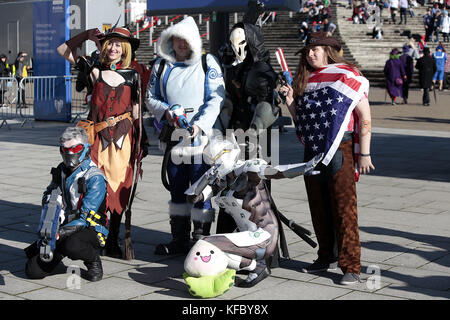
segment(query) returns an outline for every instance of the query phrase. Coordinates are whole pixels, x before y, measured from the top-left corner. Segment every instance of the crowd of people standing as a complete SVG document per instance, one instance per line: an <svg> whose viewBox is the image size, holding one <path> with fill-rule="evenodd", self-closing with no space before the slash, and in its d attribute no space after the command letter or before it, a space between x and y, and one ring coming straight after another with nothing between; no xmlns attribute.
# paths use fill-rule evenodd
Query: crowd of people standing
<svg viewBox="0 0 450 320"><path fill-rule="evenodd" d="M8 64L7 57L4 53L0 54L0 78L5 78L14 77L17 81L18 84L22 79L27 77L30 71L31 66L27 65L26 61L27 53L23 52L19 52L15 60L12 64ZM7 79L0 80L0 108L6 105L4 98L5 93L7 90ZM24 106L25 102L25 87L19 87L18 102L18 107Z"/></svg>
<svg viewBox="0 0 450 320"><path fill-rule="evenodd" d="M414 70L417 69L418 73L420 87L423 92L423 97L422 102L424 106L430 106L429 91L437 89L441 91L448 88L448 74L450 67L450 62L447 56L445 46L440 42L433 54L430 49L426 44L420 49L414 45L414 41L410 41L410 43L403 46L401 54L395 47L390 53L390 58L385 62L384 73L386 80L386 89L391 99L392 105L400 104L399 99L403 97L403 104L408 104L408 99L409 87L413 79Z"/></svg>
<svg viewBox="0 0 450 320"><path fill-rule="evenodd" d="M327 0L322 1L310 0L303 4L299 12L307 13L306 20L302 21L298 29L299 33L299 41L306 42L309 36L312 32L323 31L327 32L331 36L336 29L336 25L330 21L332 15L329 6L330 2Z"/></svg>

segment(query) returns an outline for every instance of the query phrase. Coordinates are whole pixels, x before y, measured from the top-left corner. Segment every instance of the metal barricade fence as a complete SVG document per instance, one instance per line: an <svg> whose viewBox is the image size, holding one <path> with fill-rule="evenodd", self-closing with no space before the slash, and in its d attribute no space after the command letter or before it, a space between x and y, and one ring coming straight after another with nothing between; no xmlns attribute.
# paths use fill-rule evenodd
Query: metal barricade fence
<svg viewBox="0 0 450 320"><path fill-rule="evenodd" d="M15 77L0 77L0 129L3 125L7 124L7 120L11 120L18 117L17 103L18 83Z"/></svg>
<svg viewBox="0 0 450 320"><path fill-rule="evenodd" d="M24 122L35 118L34 111L35 111L34 104L35 101L51 101L57 98L58 85L60 87L64 79L63 85L71 91L66 93L70 94L71 112L71 120L72 122L80 118L89 111L89 106L85 103L86 89L80 92L76 91L76 76L70 75L72 76L35 76L24 78L20 81L17 96L18 94L18 102L17 107L21 118ZM25 102L24 105L21 100L24 94ZM25 93L21 93L23 89Z"/></svg>
<svg viewBox="0 0 450 320"><path fill-rule="evenodd" d="M0 129L4 125L8 126L8 120L15 120L20 121L22 127L27 121L35 119L35 101L46 101L53 102L56 98L56 92L61 84L65 86L66 93L70 98L71 109L70 120L73 122L87 114L89 111L89 106L85 103L86 89L80 92L76 92L76 76L32 76L24 78L19 82L13 77L0 77Z"/></svg>

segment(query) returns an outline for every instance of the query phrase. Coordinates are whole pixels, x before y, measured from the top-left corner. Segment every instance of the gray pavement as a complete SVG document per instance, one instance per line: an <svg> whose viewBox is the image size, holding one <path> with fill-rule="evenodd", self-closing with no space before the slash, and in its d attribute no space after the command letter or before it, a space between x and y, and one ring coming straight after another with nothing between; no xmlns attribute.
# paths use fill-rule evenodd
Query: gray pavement
<svg viewBox="0 0 450 320"><path fill-rule="evenodd" d="M406 129L374 127L371 148L376 169L373 174L362 176L357 185L360 233L362 248L362 276L366 282L353 286L343 286L338 283L342 272L335 271L314 275L299 272L300 268L312 262L316 257L316 251L285 227L291 259L282 261L280 267L272 270L272 275L254 287L246 289L234 287L216 300L408 300L450 299L450 131L434 131L415 128ZM160 167L162 159L152 127L145 128L152 139L150 154L143 162L144 174L133 205L132 234L136 259L129 261L103 257L104 279L93 284L83 278L84 265L80 261L64 260L52 275L42 280L28 280L24 274L25 256L22 249L35 240L42 192L50 180L50 168L60 161L56 137L70 124L51 122L29 122L22 127L13 122L9 122L10 131L7 127L0 128L0 300L86 300L96 299L109 300L196 300L190 295L182 278L184 256L164 257L154 255L153 250L158 243L170 240L167 203L170 197L160 182ZM303 178L272 181L273 196L280 210L312 231ZM280 136L280 163L301 162L303 152L291 126ZM81 280L71 275L81 269Z"/></svg>

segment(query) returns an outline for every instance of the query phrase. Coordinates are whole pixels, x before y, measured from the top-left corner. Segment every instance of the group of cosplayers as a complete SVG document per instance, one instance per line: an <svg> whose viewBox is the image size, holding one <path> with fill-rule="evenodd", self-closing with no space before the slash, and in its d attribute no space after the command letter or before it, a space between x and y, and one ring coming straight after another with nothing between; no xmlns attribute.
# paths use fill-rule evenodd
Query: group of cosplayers
<svg viewBox="0 0 450 320"><path fill-rule="evenodd" d="M343 271L342 285L360 282L360 246L358 233L355 172L365 174L374 169L370 155L371 118L368 97L368 82L356 67L343 59L339 53L341 46L337 40L322 32L313 33L303 47L294 79L284 76L282 83L270 63L270 52L265 49L262 31L256 22L265 9L259 1L249 1L249 8L242 20L231 28L229 40L220 50L219 57L203 52L201 35L193 18L189 16L163 31L156 45L157 58L148 67L138 63L133 57L140 44L127 28L115 26L103 34L94 28L83 32L58 46L58 53L78 69L77 90L87 89L90 111L82 125L67 128L59 139L62 162L51 171L52 179L44 194L37 241L25 249L27 255L26 274L30 279L40 279L50 274L64 257L85 262L88 280L99 281L103 277L102 255L129 260L135 258L131 243L131 209L138 181L142 174L142 160L147 154L148 140L143 123L144 104L154 117L154 125L160 132L160 147L164 153L162 181L171 194L168 209L172 241L156 245L156 255L186 254L184 278L192 295L212 298L227 291L236 272L247 273L247 279L235 284L242 287L252 287L270 275L272 268L278 267L279 248L287 258L287 246L282 227L283 222L312 246L317 245L309 236L310 232L285 217L277 208L271 194L270 179L292 178L304 175L313 225L318 244L318 259L311 265L299 271L313 273L339 268ZM270 129L280 114L279 102L285 103L293 118L298 136L305 147L304 163L273 167L267 160L249 156L249 144L239 145L233 137L224 137L226 129L252 130L256 133ZM98 51L88 56L78 56L77 50L87 40L95 41ZM121 217L125 215L125 243L119 244ZM216 214L212 200L220 209L216 233L210 232ZM347 82L360 84L353 94L342 88ZM313 111L319 120L311 125L304 119L312 118ZM323 116L325 125L318 122ZM341 117L332 117L337 111ZM318 140L331 141L329 145Z"/></svg>

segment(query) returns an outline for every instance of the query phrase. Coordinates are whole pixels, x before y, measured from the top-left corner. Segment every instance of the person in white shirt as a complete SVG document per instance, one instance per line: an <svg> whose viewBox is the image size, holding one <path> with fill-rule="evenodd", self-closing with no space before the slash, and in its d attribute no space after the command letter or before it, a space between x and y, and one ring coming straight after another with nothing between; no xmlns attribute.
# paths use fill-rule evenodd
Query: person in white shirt
<svg viewBox="0 0 450 320"><path fill-rule="evenodd" d="M449 42L450 24L450 17L448 16L448 12L445 10L444 9L441 23L441 31L443 35L443 42Z"/></svg>
<svg viewBox="0 0 450 320"><path fill-rule="evenodd" d="M399 0L389 0L389 4L391 15L392 23L395 24L396 24L396 16L398 9L399 4Z"/></svg>

